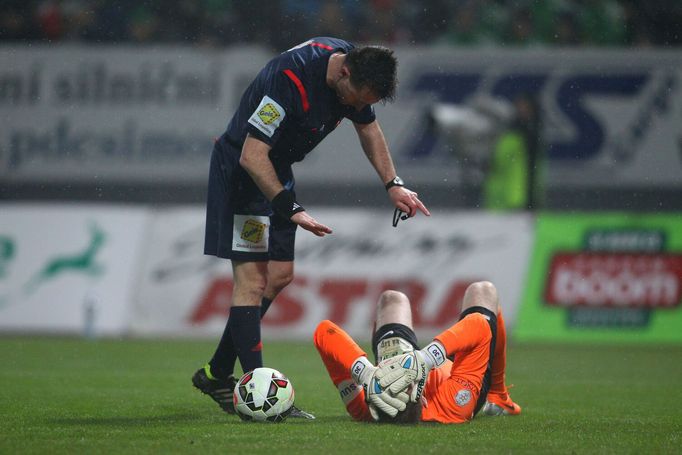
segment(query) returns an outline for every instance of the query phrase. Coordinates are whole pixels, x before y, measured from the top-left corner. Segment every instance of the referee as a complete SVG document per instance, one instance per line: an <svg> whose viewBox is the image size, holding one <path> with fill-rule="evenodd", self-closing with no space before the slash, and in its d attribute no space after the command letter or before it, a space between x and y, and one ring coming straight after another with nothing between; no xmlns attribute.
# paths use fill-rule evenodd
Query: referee
<svg viewBox="0 0 682 455"><path fill-rule="evenodd" d="M216 142L211 158L208 189L204 253L231 260L234 284L230 313L223 335L211 360L192 377L194 386L217 402L224 411L233 414L234 369L237 357L244 372L263 366L260 321L279 292L291 282L294 272L294 245L297 226L320 237L333 233L331 228L319 222L308 213L296 197L292 164L301 160L346 118L352 121L364 152L379 176L394 206L411 217L419 211L430 215L416 193L406 188L396 172L389 150L372 105L380 101L392 101L395 95L397 61L391 50L376 46L358 47L338 38L320 37L305 42L275 57L259 73L243 95L238 108L224 133ZM289 417L315 419L311 414L296 408Z"/></svg>

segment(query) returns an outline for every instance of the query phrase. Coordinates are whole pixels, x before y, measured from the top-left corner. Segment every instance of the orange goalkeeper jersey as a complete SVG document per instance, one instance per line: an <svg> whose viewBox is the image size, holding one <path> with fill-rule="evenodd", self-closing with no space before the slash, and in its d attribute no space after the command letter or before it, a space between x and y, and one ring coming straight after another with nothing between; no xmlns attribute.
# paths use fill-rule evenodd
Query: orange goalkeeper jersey
<svg viewBox="0 0 682 455"><path fill-rule="evenodd" d="M422 410L422 420L446 423L464 423L472 418L479 395L484 375L489 361L491 334L486 317L479 313L471 313L435 338L443 344L449 358L454 357L454 362L447 361L440 367L431 371L425 386L423 397L425 403ZM315 332L314 342L333 382L338 389L349 413L355 420L372 421L364 398L363 388L355 386L350 376L350 369L354 360L365 353L346 332L331 321L322 321Z"/></svg>

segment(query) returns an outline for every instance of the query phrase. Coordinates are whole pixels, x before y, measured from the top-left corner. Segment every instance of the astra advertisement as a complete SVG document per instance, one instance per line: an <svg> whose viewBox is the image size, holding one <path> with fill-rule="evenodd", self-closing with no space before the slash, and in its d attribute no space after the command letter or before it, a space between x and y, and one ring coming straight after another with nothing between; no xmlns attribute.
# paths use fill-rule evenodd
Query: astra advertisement
<svg viewBox="0 0 682 455"><path fill-rule="evenodd" d="M521 295L533 230L533 219L526 214L496 215L473 212L435 213L430 218L419 216L392 227L390 209L383 212L354 209L325 209L312 207L308 209L317 219L333 228L333 234L320 238L300 229L297 233L295 276L292 283L279 295L263 320L263 331L276 338L308 339L321 319L330 319L361 339L370 339L376 303L382 291L392 289L404 292L412 301L414 326L418 334L428 338L456 322L463 294L469 283L487 279L497 286L510 325L515 324L514 316ZM154 218L151 234L155 241L149 244L142 269L133 330L138 334L195 336L222 333L228 315L234 285L229 260L202 255L204 214L202 209L188 207L160 211Z"/></svg>

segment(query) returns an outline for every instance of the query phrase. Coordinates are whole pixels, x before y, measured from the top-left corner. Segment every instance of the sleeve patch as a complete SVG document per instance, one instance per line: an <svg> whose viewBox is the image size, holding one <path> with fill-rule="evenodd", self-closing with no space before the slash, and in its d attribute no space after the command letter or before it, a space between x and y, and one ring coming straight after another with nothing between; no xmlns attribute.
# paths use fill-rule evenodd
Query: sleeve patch
<svg viewBox="0 0 682 455"><path fill-rule="evenodd" d="M272 137L274 133L279 126L286 115L285 110L276 101L265 95L257 108L249 119L248 122L269 137Z"/></svg>

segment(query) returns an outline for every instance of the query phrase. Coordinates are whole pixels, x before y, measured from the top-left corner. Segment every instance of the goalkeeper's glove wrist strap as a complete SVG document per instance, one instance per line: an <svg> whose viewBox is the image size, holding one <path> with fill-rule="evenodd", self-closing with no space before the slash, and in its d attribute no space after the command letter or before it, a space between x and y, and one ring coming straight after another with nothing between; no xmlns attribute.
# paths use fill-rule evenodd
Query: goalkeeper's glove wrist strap
<svg viewBox="0 0 682 455"><path fill-rule="evenodd" d="M356 384L362 385L367 375L375 368L373 364L364 355L357 358L353 363L351 367L351 375Z"/></svg>
<svg viewBox="0 0 682 455"><path fill-rule="evenodd" d="M422 355L422 358L429 368L430 369L441 366L445 362L446 356L446 352L444 346L438 341L434 341L418 352Z"/></svg>

